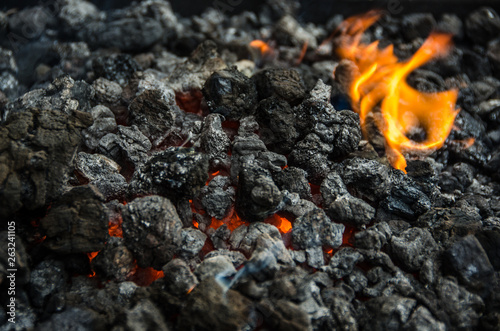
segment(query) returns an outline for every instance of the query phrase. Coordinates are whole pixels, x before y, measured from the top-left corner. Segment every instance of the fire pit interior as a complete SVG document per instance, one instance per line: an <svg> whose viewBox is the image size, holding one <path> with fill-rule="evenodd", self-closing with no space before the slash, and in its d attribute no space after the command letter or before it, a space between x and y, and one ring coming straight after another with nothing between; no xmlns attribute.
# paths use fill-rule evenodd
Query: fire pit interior
<svg viewBox="0 0 500 331"><path fill-rule="evenodd" d="M430 1L268 1L218 0L211 2L150 0L134 3L64 0L36 2L16 9L8 0L0 14L0 330L187 330L283 330L500 330L500 18L496 3L448 0L430 7Z"/></svg>

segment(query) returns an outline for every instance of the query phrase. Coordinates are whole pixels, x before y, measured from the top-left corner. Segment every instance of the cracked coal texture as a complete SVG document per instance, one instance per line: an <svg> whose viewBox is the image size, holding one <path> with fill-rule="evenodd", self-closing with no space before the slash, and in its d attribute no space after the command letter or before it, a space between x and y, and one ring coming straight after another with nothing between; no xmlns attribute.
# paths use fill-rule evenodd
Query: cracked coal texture
<svg viewBox="0 0 500 331"><path fill-rule="evenodd" d="M295 220L292 230L292 238L294 247L298 249L307 249L325 245L329 247L336 248L342 244L342 238L345 227L341 224L335 224L330 220L323 210L317 209L308 213Z"/></svg>
<svg viewBox="0 0 500 331"><path fill-rule="evenodd" d="M180 148L170 147L164 151L157 153L147 160L135 173L130 184L132 191L136 194L156 194L168 197L174 200L182 198L191 198L195 196L208 179L208 161L205 155L197 152L190 148Z"/></svg>
<svg viewBox="0 0 500 331"><path fill-rule="evenodd" d="M236 66L213 73L207 80L202 90L209 109L211 113L215 113L223 115L228 120L238 120L245 116L251 115L255 112L255 108L257 104L257 91L253 82L243 74L236 69Z"/></svg>
<svg viewBox="0 0 500 331"><path fill-rule="evenodd" d="M67 115L55 110L30 109L22 112L14 112L10 114L0 128L1 172L0 184L2 189L0 190L1 202L0 214L5 217L17 211L23 207L29 210L42 207L61 195L67 181L70 169L69 164L81 140L81 130L89 126L93 122L88 114L77 112L73 115Z"/></svg>
<svg viewBox="0 0 500 331"><path fill-rule="evenodd" d="M52 206L47 216L42 219L40 224L46 234L47 238L44 242L45 246L52 250L62 254L96 252L103 248L108 237L106 216L103 201L103 196L91 186L75 187L60 197Z"/></svg>
<svg viewBox="0 0 500 331"><path fill-rule="evenodd" d="M152 267L159 270L172 259L182 241L182 223L178 216L174 205L166 198L158 196L149 196L142 198L137 198L122 209L123 219L123 233L126 247L131 250L140 267Z"/></svg>

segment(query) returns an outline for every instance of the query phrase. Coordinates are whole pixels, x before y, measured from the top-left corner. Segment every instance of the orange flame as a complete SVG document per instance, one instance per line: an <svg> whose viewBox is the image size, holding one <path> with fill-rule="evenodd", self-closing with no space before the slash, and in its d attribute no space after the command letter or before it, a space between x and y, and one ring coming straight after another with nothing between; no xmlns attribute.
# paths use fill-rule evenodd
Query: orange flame
<svg viewBox="0 0 500 331"><path fill-rule="evenodd" d="M89 259L89 265L95 257L99 254L99 251L95 252L86 253ZM96 276L96 272L95 271L91 269L91 274L88 275L89 278L95 277Z"/></svg>
<svg viewBox="0 0 500 331"><path fill-rule="evenodd" d="M418 51L408 61L400 62L394 54L392 45L380 50L377 41L367 45L360 42L363 32L380 17L380 13L372 11L366 14L349 18L341 24L339 30L341 34L339 38L340 46L337 51L342 58L349 59L357 65L359 71L350 86L349 91L355 111L359 113L363 132L366 138L366 119L368 114L373 113L375 107L380 104L382 120L376 123L386 140L386 152L389 160L395 168L405 171L406 161L403 154L414 152L422 154L429 154L443 145L451 130L458 111L455 107L458 91L453 90L431 93L420 92L408 85L406 79L412 71L438 56L444 56L448 51L451 45L451 35L432 33ZM406 136L413 130L420 127L426 131L425 141L416 142Z"/></svg>

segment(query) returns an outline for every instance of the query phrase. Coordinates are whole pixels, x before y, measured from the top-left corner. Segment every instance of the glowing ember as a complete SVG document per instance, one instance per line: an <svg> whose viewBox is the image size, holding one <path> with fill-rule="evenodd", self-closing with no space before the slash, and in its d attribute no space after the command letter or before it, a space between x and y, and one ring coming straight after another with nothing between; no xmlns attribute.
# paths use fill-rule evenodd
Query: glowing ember
<svg viewBox="0 0 500 331"><path fill-rule="evenodd" d="M282 234L284 234L290 232L292 228L292 223L286 218L277 214L274 214L265 220L265 222L273 225L277 227Z"/></svg>
<svg viewBox="0 0 500 331"><path fill-rule="evenodd" d="M135 283L140 286L148 286L156 280L164 277L164 275L163 271L159 271L154 269L150 267L146 268L141 268L137 267L135 271L129 280L133 281Z"/></svg>
<svg viewBox="0 0 500 331"><path fill-rule="evenodd" d="M120 217L116 220L111 220L108 224L108 230L109 236L114 237L118 237L123 238L122 222L123 222L122 218Z"/></svg>
<svg viewBox="0 0 500 331"><path fill-rule="evenodd" d="M275 53L272 47L267 43L261 40L254 40L248 45L250 46L250 50L253 51L254 57L259 60L265 60L270 59L274 57Z"/></svg>
<svg viewBox="0 0 500 331"><path fill-rule="evenodd" d="M90 252L92 253L87 253L87 255L89 259L89 264L91 263L93 259L97 256L99 252ZM95 277L96 275L95 271L93 270L91 270L91 274L88 275L89 278Z"/></svg>
<svg viewBox="0 0 500 331"><path fill-rule="evenodd" d="M394 167L405 171L406 161L403 154L414 152L421 154L429 154L443 145L451 130L458 111L455 107L458 91L453 90L431 93L420 92L409 86L406 79L412 71L438 56L444 56L450 48L452 36L435 33L431 34L418 51L408 60L404 62L399 62L393 51L392 45L380 50L377 41L368 45L361 43L362 33L379 18L380 14L376 12L370 12L366 14L349 18L340 25L340 47L336 50L340 56L355 63L359 70L349 87L349 91L354 108L359 114L363 132L366 137L366 119L368 114L375 112L376 106L380 105L381 111L381 120L375 123L386 139L386 152L389 160ZM425 130L426 136L423 142L415 142L406 136L419 128Z"/></svg>
<svg viewBox="0 0 500 331"><path fill-rule="evenodd" d="M305 56L307 50L308 44L307 40L303 45L299 58L297 60L295 65L297 66L301 64Z"/></svg>

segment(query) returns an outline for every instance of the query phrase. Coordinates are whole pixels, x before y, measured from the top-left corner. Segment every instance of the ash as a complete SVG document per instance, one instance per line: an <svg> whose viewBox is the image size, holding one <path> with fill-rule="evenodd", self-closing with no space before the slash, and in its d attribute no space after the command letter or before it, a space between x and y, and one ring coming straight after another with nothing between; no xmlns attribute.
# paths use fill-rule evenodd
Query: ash
<svg viewBox="0 0 500 331"><path fill-rule="evenodd" d="M374 330L496 330L500 329L500 28L500 16L491 8L478 8L463 17L450 14L415 13L402 16L386 15L363 35L367 42L379 40L381 45L394 45L394 52L402 61L411 57L433 29L452 34L455 45L447 56L420 67L407 78L410 86L427 93L457 88L459 114L443 147L429 155L407 155L407 174L392 168L385 154L384 138L373 124L363 136L358 115L352 110L346 88L354 65L338 58L332 43L323 43L346 17L337 14L324 24L300 21L300 5L292 1L269 0L256 12L208 8L200 16L180 17L165 0L149 0L106 13L88 1L62 0L56 7L43 5L0 13L0 284L0 291L7 294L7 222L16 221L16 324L4 318L8 298L0 295L0 330ZM36 22L33 33L25 31L26 22Z"/></svg>

